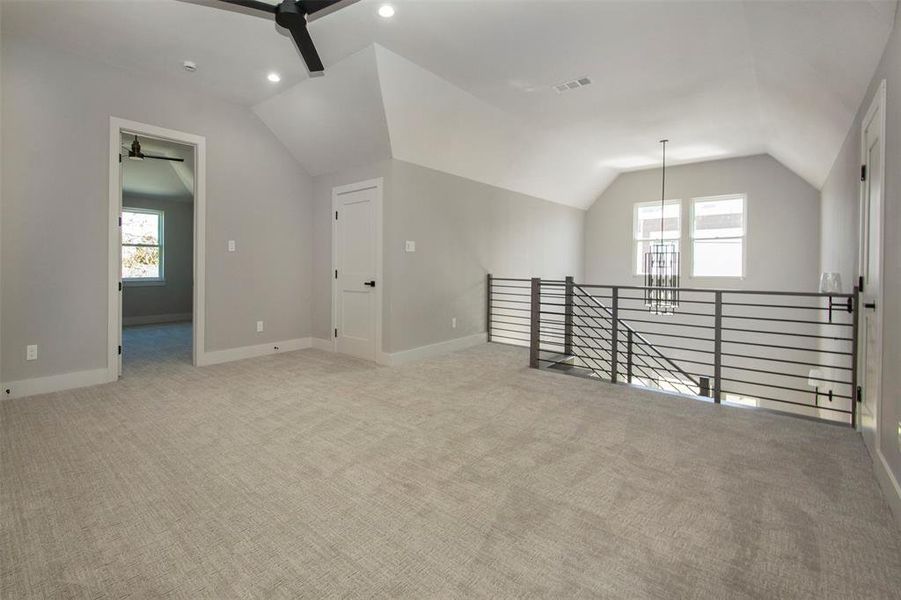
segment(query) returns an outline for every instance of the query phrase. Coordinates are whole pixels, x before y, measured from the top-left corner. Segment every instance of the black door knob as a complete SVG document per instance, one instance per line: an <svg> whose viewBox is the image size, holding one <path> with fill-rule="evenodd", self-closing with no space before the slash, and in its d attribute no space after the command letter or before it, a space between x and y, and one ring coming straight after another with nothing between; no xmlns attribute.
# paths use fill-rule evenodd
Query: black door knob
<svg viewBox="0 0 901 600"><path fill-rule="evenodd" d="M364 282L364 285L367 286L372 287L374 288L376 284L374 280L368 282Z"/></svg>

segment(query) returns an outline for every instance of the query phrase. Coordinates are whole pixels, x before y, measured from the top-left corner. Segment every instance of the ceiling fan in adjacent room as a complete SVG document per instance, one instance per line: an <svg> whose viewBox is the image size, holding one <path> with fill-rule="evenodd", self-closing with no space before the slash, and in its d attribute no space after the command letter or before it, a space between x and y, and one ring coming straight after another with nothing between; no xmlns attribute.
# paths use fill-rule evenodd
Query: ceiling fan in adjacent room
<svg viewBox="0 0 901 600"><path fill-rule="evenodd" d="M289 30L302 56L311 75L321 75L325 70L307 27L308 18L312 16L320 17L352 4L359 0L282 0L279 4L275 5L259 0L220 0L220 1L273 14L278 25Z"/></svg>
<svg viewBox="0 0 901 600"><path fill-rule="evenodd" d="M132 160L157 159L178 162L184 162L183 158L155 155L151 155L143 153L137 135L135 135L130 147L123 144L122 148L128 150L127 157Z"/></svg>

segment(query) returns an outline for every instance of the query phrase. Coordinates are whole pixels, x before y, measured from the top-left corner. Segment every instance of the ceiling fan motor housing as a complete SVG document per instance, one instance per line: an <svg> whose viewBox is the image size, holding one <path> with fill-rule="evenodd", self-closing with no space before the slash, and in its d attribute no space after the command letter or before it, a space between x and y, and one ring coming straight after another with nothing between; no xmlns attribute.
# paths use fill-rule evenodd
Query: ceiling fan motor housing
<svg viewBox="0 0 901 600"><path fill-rule="evenodd" d="M305 11L301 9L300 4L294 0L283 0L277 7L275 18L277 24L285 28L290 30L295 27L306 25Z"/></svg>

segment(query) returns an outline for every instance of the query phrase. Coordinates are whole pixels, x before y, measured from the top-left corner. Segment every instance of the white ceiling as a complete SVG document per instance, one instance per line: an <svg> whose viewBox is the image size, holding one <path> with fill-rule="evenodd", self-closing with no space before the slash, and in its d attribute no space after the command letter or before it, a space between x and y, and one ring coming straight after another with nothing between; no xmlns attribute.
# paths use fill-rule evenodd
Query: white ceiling
<svg viewBox="0 0 901 600"><path fill-rule="evenodd" d="M149 197L159 197L177 201L192 202L194 185L194 155L192 147L172 142L139 136L140 147L144 154L182 158L184 162L169 161L156 159L134 160L127 160L127 149L122 150L124 167L123 190L124 194L133 194ZM130 147L134 136L123 134L121 139L123 146Z"/></svg>
<svg viewBox="0 0 901 600"><path fill-rule="evenodd" d="M3 30L37 36L47 43L113 63L198 85L230 100L254 107L309 172L332 170L384 153L387 143L393 156L574 206L588 206L619 171L658 165L660 137L671 138L670 157L681 162L768 152L817 187L823 183L853 118L891 29L897 0L814 0L693 2L681 0L651 2L568 0L394 0L398 13L388 21L375 15L381 0L364 0L309 24L327 69L325 78L309 79L291 40L265 15L242 9L217 10L217 0L7 0L3 6ZM554 83L588 75L594 84L559 95L552 89ZM433 83L425 96L405 88L416 78ZM180 67L185 58L197 61L199 72L187 75ZM280 71L283 82L274 86L264 79L269 70ZM357 73L365 81L327 82ZM433 110L435 106L453 107L452 119ZM377 70L381 91L372 89L372 68ZM443 148L426 143L430 138L454 144ZM341 117L355 113L356 101L365 120ZM308 107L319 105L325 116L320 121ZM382 97L384 118L372 103ZM376 43L377 61L365 57Z"/></svg>

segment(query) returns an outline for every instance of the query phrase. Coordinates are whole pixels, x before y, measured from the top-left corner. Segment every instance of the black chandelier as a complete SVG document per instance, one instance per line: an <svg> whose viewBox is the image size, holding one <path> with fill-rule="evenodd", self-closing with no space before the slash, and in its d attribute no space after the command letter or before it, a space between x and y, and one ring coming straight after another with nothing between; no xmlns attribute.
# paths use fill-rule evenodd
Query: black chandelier
<svg viewBox="0 0 901 600"><path fill-rule="evenodd" d="M668 241L664 239L665 223L666 145L669 140L664 139L660 141L663 148L661 204L660 229L660 237L659 241L652 243L645 255L645 303L651 314L666 315L673 315L679 303L680 265L680 255L676 241Z"/></svg>

